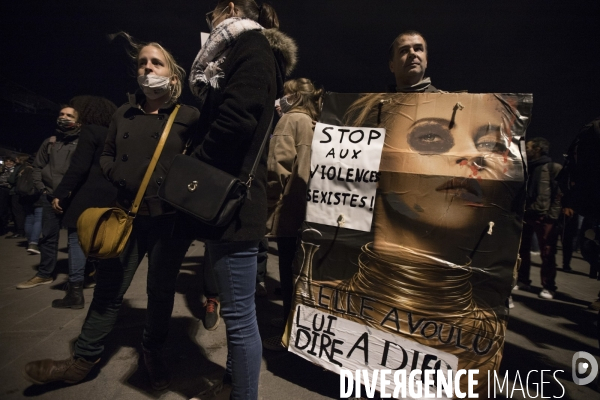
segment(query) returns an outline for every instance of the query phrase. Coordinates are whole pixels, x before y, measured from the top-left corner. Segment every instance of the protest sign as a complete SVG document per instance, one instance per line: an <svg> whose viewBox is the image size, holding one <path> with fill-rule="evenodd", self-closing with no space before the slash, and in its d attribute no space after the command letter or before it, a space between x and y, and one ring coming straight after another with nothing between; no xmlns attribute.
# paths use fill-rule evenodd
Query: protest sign
<svg viewBox="0 0 600 400"><path fill-rule="evenodd" d="M294 265L297 276L293 308L283 337L288 349L336 373L342 368L374 370L385 366L356 357L364 342L377 343L374 357L382 361L386 344L394 342L406 352L387 353L388 368L399 367L404 359L421 361L419 355L427 354L454 368L453 356L459 369L479 370L476 392L486 397L486 372L498 369L501 361L507 318L506 300L510 294L522 229L525 186L522 145L531 114L532 96L528 94L398 93L355 95L329 93L325 99L321 122L342 127L383 128L386 133L379 169L380 175L374 204L372 230L365 232L308 221L304 223ZM314 320L318 329L322 320L327 329L326 338L310 324ZM358 348L348 357L350 350L358 344Z"/></svg>
<svg viewBox="0 0 600 400"><path fill-rule="evenodd" d="M310 179L307 194L307 221L370 232L376 190L379 179L379 165L386 129L372 128L342 127L317 123L311 149L311 166Z"/></svg>

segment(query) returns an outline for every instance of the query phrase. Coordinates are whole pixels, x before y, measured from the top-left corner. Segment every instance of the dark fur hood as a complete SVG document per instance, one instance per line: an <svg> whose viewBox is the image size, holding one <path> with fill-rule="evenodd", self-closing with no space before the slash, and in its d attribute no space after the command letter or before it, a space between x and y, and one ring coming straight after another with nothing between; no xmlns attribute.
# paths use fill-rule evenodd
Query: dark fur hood
<svg viewBox="0 0 600 400"><path fill-rule="evenodd" d="M297 62L297 46L294 40L276 28L266 29L261 31L267 39L277 59L280 69L285 77L289 76L295 67Z"/></svg>

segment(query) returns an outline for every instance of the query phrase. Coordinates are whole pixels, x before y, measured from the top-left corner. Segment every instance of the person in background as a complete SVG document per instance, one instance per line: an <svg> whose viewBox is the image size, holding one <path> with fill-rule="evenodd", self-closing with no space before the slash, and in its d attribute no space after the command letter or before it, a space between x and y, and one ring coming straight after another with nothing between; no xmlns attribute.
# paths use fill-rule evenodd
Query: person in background
<svg viewBox="0 0 600 400"><path fill-rule="evenodd" d="M8 226L11 216L11 194L10 196L11 186L8 180L15 169L15 161L14 157L4 157L4 162L0 168L0 235L3 235L7 233Z"/></svg>
<svg viewBox="0 0 600 400"><path fill-rule="evenodd" d="M21 200L21 196L17 195L16 189L18 177L20 173L26 165L29 155L20 155L15 158L16 165L11 175L9 176L8 181L11 187L10 191L11 201L11 207L14 224L14 231L13 235L7 236L6 239L26 239L25 230L25 211L24 206Z"/></svg>
<svg viewBox="0 0 600 400"><path fill-rule="evenodd" d="M580 225L580 233L578 239L581 253L584 259L590 264L589 277L600 280L600 160L600 116L583 127L570 144L564 169L558 179L560 186L564 193L563 212L566 216L578 215L584 218Z"/></svg>
<svg viewBox="0 0 600 400"><path fill-rule="evenodd" d="M94 296L71 357L63 360L37 360L25 365L25 377L37 385L57 381L76 383L84 379L102 357L105 340L115 324L126 292L140 263L148 254L148 270L147 283L148 305L141 347L145 366L153 389L164 390L170 385L172 377L162 358L161 350L166 340L174 302L176 279L187 250L192 240L175 231L175 214L172 208L158 198L157 192L174 156L182 153L193 132L197 131L199 112L195 107L181 105L178 111L156 167L153 172L123 252L118 258L103 260L98 264ZM134 42L129 35L124 34L131 45L141 91L129 96L129 101L120 107L113 115L100 161L103 173L118 188L116 206L129 211L169 118L177 108L185 72L166 49L158 43L152 42L140 45Z"/></svg>
<svg viewBox="0 0 600 400"><path fill-rule="evenodd" d="M580 216L571 209L563 205L566 203L562 203L563 206L558 225L559 232L562 248L562 269L566 272L572 272L572 269L570 265L573 252L577 251L580 222Z"/></svg>
<svg viewBox="0 0 600 400"><path fill-rule="evenodd" d="M323 90L315 87L312 81L306 78L285 81L284 90L287 95L282 98L280 104L283 114L276 127L269 146L268 175L269 201L276 203L267 228L270 236L276 238L279 257L279 270L283 303L281 323L272 321L272 325L283 327L288 318L291 309L293 294L293 273L292 266L296 252L296 243L300 227L306 216L306 195L310 173L310 162L311 146L314 132L312 122L318 118ZM281 335L264 339L263 347L270 350L279 351L285 350L281 343Z"/></svg>
<svg viewBox="0 0 600 400"><path fill-rule="evenodd" d="M30 155L23 163L16 177L15 184L15 191L23 208L24 216L24 226L25 236L27 240L27 252L32 255L36 255L40 254L38 243L42 229L42 222L43 204L39 190L35 187L35 183L33 178L34 174L33 164L35 157Z"/></svg>
<svg viewBox="0 0 600 400"><path fill-rule="evenodd" d="M29 289L40 285L53 283L57 258L59 237L62 216L54 211L51 203L53 199L52 194L54 190L59 184L67 170L78 143L81 125L78 121L78 112L73 108L66 105L61 107L57 121L56 135L45 140L38 151L33 166L33 181L37 190L41 193L42 211L42 236L38 243L40 254L40 263L37 274L27 281L17 284L16 289Z"/></svg>
<svg viewBox="0 0 600 400"><path fill-rule="evenodd" d="M222 316L226 325L228 352L226 372L223 379L198 395L203 399L215 395L237 399L257 399L262 351L261 340L256 319L255 300L258 244L264 238L267 215L266 178L267 174L267 153L257 154L267 134L273 117L275 99L281 95L284 76L290 72L295 62L296 47L292 40L276 29L277 14L272 7L264 3L260 6L253 0L218 1L215 9L206 15L211 34L194 61L190 75L190 88L202 103L200 130L205 136L191 155L246 182L254 160L259 157L256 175L248 192L248 198L228 225L218 228L202 224L195 227L194 236L204 238L210 257L209 261L217 281Z"/></svg>
<svg viewBox="0 0 600 400"><path fill-rule="evenodd" d="M531 281L529 277L531 264L531 242L534 234L538 240L542 260L541 273L542 290L539 294L540 299L553 299L557 288L555 283L556 273L556 245L558 237L557 222L561 209L560 201L561 197L558 186L555 180L561 169L561 164L553 163L549 155L550 144L545 138L537 137L527 141L526 146L528 172L527 193L523 229L521 244L519 252L521 263L518 273L517 289L526 290L530 287Z"/></svg>
<svg viewBox="0 0 600 400"><path fill-rule="evenodd" d="M60 183L53 192L52 206L56 214L63 215L62 224L68 229L68 255L69 275L66 296L62 299L52 301L52 308L65 308L80 309L84 307L84 299L83 292L86 257L81 248L77 232L77 220L84 210L91 207L108 207L115 201L117 189L103 176L99 161L106 140L109 123L117 107L110 101L102 97L92 96L77 96L71 100L70 105L77 110L81 127L79 143L73 155L68 169Z"/></svg>

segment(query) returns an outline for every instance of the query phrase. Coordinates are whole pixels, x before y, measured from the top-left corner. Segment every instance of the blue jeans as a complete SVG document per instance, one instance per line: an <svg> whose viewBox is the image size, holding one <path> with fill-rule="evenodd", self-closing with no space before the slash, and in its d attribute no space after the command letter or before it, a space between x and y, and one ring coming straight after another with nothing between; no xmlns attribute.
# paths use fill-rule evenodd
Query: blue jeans
<svg viewBox="0 0 600 400"><path fill-rule="evenodd" d="M38 243L41 258L37 276L44 278L51 278L55 269L58 253L59 236L62 217L54 212L51 204L46 195L42 195L42 200L43 204L42 209L42 236Z"/></svg>
<svg viewBox="0 0 600 400"><path fill-rule="evenodd" d="M75 228L68 228L68 252L69 278L69 282L82 282L84 279L84 273L86 262L86 257L81 248L78 238L77 229Z"/></svg>
<svg viewBox="0 0 600 400"><path fill-rule="evenodd" d="M256 319L255 300L255 291L257 267L258 242L210 242L206 244L217 284L221 303L221 313L226 325L228 352L225 381L230 378L233 386L231 398L253 400L258 398L258 387L262 355L262 344Z"/></svg>
<svg viewBox="0 0 600 400"><path fill-rule="evenodd" d="M117 258L100 261L96 271L96 285L91 305L74 348L74 355L92 361L100 357L104 349L104 342L117 320L124 296L144 255L148 253L147 295L148 301L145 326L142 341L143 347L148 350L159 350L167 338L169 323L173 309L176 281L183 259L192 240L179 238L172 236L173 218L166 216L152 218L148 216L138 215L134 221L132 231L122 254Z"/></svg>
<svg viewBox="0 0 600 400"><path fill-rule="evenodd" d="M40 237L42 229L42 207L29 207L26 209L25 228L26 235L29 244L38 244Z"/></svg>

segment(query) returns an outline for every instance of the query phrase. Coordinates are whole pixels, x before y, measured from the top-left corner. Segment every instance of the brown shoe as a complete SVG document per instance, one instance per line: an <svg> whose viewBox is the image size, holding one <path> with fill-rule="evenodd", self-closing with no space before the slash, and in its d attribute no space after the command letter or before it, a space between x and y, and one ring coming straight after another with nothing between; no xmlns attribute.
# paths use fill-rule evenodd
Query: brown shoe
<svg viewBox="0 0 600 400"><path fill-rule="evenodd" d="M71 356L69 359L56 361L48 359L30 362L25 367L24 372L25 378L37 385L58 381L63 381L70 384L76 383L84 379L93 367L100 359L92 363L81 358L75 359Z"/></svg>
<svg viewBox="0 0 600 400"><path fill-rule="evenodd" d="M47 278L39 277L37 275L27 281L19 283L16 287L18 289L26 289L35 287L40 285L49 284L53 282L53 278Z"/></svg>

